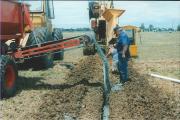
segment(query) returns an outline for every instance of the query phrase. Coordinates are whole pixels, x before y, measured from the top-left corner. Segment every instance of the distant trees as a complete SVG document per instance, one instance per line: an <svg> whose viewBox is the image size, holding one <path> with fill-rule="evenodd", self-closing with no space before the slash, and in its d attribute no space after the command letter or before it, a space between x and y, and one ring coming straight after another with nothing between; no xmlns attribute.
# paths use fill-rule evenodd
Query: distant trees
<svg viewBox="0 0 180 120"><path fill-rule="evenodd" d="M142 23L140 27L140 28L143 32L145 29L144 23Z"/></svg>
<svg viewBox="0 0 180 120"><path fill-rule="evenodd" d="M180 31L180 23L177 27L177 31Z"/></svg>
<svg viewBox="0 0 180 120"><path fill-rule="evenodd" d="M154 29L154 27L151 23L149 26L149 31L153 31Z"/></svg>
<svg viewBox="0 0 180 120"><path fill-rule="evenodd" d="M168 28L168 32L169 31L171 32L175 30L172 28Z"/></svg>
<svg viewBox="0 0 180 120"><path fill-rule="evenodd" d="M147 28L144 23L141 23L140 28L143 33L144 31L147 32L158 32L167 31L171 32L176 30L172 28L165 28L161 27L163 28L157 27L156 28L153 24L149 24L149 25ZM76 31L89 31L92 29L88 28L84 28L86 27L82 28L73 28L75 29L71 28L68 29L62 28L62 31L67 31L71 32ZM180 23L177 27L177 31L180 31Z"/></svg>
<svg viewBox="0 0 180 120"><path fill-rule="evenodd" d="M141 23L140 27L141 31L145 32L143 31L148 32L161 32L166 31L171 32L176 31L175 29L171 28L172 27L167 28L161 27L163 28L156 27L152 24L149 24L148 28L147 26L146 28L144 23ZM180 31L180 23L177 27L177 32L178 31Z"/></svg>
<svg viewBox="0 0 180 120"><path fill-rule="evenodd" d="M62 28L62 31L74 32L75 31L90 31L90 28L74 28L76 29L70 28L68 29Z"/></svg>

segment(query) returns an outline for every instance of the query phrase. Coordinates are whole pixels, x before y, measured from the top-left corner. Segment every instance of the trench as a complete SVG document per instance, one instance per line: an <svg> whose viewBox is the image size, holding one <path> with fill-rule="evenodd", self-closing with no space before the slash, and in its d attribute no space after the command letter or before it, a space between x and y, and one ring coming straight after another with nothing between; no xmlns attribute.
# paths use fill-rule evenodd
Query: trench
<svg viewBox="0 0 180 120"><path fill-rule="evenodd" d="M101 117L102 115L101 119L102 117L102 120L109 120L109 99L108 95L104 94L103 99L102 112Z"/></svg>
<svg viewBox="0 0 180 120"><path fill-rule="evenodd" d="M104 84L103 99L102 111L101 118L103 120L109 120L109 96L111 85L110 86L109 73L109 64L107 59L101 47L97 42L95 36L96 35L92 32L93 33L88 34L89 37L94 44L95 46L100 59L101 59L101 60L103 64L103 80Z"/></svg>

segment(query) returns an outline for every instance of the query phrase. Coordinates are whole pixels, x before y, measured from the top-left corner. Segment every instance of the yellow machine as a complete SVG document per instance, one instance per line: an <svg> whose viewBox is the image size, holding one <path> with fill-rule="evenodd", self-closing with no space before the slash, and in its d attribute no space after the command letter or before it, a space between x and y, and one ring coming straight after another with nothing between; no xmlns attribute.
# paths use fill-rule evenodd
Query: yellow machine
<svg viewBox="0 0 180 120"><path fill-rule="evenodd" d="M117 24L118 23L118 19L125 11L126 10L115 9L113 5L113 1L111 0L107 1L90 1L89 4L89 20L91 24L91 28L94 32L95 33L97 42L101 45L103 51L106 52L107 46L109 42L113 37L114 39L113 29ZM92 45L90 45L85 47L83 52L86 53L90 53L90 52L92 49ZM93 49L95 49L94 45L93 48ZM94 54L94 52L91 53ZM86 52L87 51L89 52Z"/></svg>
<svg viewBox="0 0 180 120"><path fill-rule="evenodd" d="M96 38L99 43L103 45L107 46L112 39L115 38L113 31L113 29L118 23L118 19L125 11L126 10L119 9L115 9L113 5L113 0L108 0L110 1L94 1L89 2L89 18L91 23L91 27L94 31L96 34ZM130 53L132 57L137 57L137 47L135 43L135 35L138 29L137 27L128 25L123 27L127 33L129 38L130 38L131 42L130 49Z"/></svg>
<svg viewBox="0 0 180 120"><path fill-rule="evenodd" d="M116 9L115 9L113 5L113 1L112 0L110 1L100 1L94 2L96 1L90 2L89 3L89 18L91 23L91 27L95 32L96 33L96 37L98 41L99 42L104 45L108 45L108 43L113 37L113 29L118 23L118 19L125 11L126 10Z"/></svg>
<svg viewBox="0 0 180 120"><path fill-rule="evenodd" d="M51 19L54 19L55 18L54 15L53 1L42 0L40 1L29 1L31 2L25 1L27 2L31 5L30 8L30 13L32 22L34 27L46 27L50 30L48 31L52 31L52 24Z"/></svg>
<svg viewBox="0 0 180 120"><path fill-rule="evenodd" d="M20 43L22 47L24 47L34 45L39 45L46 42L51 41L63 39L63 35L62 34L61 29L57 28L53 28L52 25L51 19L55 19L54 12L53 0L47 0L33 1L21 0L21 1L29 6L30 16L32 23L32 27L33 27L30 31L27 26L26 31L28 32L26 33L24 38L22 39ZM53 53L55 54L49 53L48 52L46 56L42 56L37 58L33 58L32 60L28 60L29 64L35 68L47 68L52 66L53 64L53 59L60 60L62 60L64 55L64 51L63 50L58 53Z"/></svg>
<svg viewBox="0 0 180 120"><path fill-rule="evenodd" d="M130 50L130 53L131 57L137 57L138 55L137 47L136 42L136 34L139 30L139 28L135 26L129 25L125 26L123 26L123 28L126 32L131 42L129 50Z"/></svg>
<svg viewBox="0 0 180 120"><path fill-rule="evenodd" d="M30 31L34 31L34 34L30 33L29 35L27 32L26 36L27 35L26 39L23 39L21 42L21 43L23 47L31 45L38 44L48 41L51 36L52 38L52 31L53 33L51 19L54 19L54 14L53 1L41 0L43 1L25 1L27 0L21 2L28 4L30 12L30 16L32 23L33 29ZM35 38L33 37L35 34L36 38L36 40L34 40ZM26 30L27 31L29 31L27 27ZM40 39L43 38L45 39Z"/></svg>

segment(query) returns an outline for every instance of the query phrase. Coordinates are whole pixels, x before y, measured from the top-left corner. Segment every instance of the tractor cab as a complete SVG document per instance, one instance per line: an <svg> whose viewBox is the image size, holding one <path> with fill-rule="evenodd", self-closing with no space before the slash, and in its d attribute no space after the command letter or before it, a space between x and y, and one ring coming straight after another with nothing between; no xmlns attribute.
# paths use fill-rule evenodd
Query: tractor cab
<svg viewBox="0 0 180 120"><path fill-rule="evenodd" d="M33 1L22 0L20 1L28 5L29 7L30 14L32 23L33 23L33 27L45 27L52 28L51 19L52 19L56 18L54 16L54 9L53 2L52 0L48 1L47 0Z"/></svg>
<svg viewBox="0 0 180 120"><path fill-rule="evenodd" d="M27 27L26 26L25 31L27 34L25 35L25 39L22 39L20 43L21 46L24 47L43 43L53 39L53 28L51 19L53 19L55 18L54 11L53 0L45 0L35 1L19 0L19 3L23 3L27 5L29 8L30 18L31 24L32 22L32 27L31 29Z"/></svg>

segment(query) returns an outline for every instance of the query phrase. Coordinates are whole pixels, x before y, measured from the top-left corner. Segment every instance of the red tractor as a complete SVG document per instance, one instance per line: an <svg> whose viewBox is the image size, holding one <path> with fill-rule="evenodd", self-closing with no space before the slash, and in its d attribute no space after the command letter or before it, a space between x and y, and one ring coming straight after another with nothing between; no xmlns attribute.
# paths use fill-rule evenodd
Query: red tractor
<svg viewBox="0 0 180 120"><path fill-rule="evenodd" d="M32 22L30 18L29 6L21 2L9 1L0 1L0 48L1 46L0 53L0 85L1 89L0 90L1 98L4 97L9 97L14 95L16 90L16 81L18 77L18 74L17 63L22 63L29 59L34 60L36 60L31 58L36 58L40 56L47 56L47 54L52 53L57 53L61 50L63 50L66 48L72 47L80 45L80 39L83 37L79 36L58 40L49 40L45 42L39 44L35 44L27 46L22 46L21 44L21 40L27 39L26 38L25 34L30 31L32 30Z"/></svg>
<svg viewBox="0 0 180 120"><path fill-rule="evenodd" d="M21 38L23 38L25 27L27 26L31 27L32 25L31 26L30 16L28 11L28 7L23 4L15 2L7 1L0 1L0 26L0 41L1 49L0 54L1 52L0 61L0 70L1 82L0 80L1 86L1 97L8 97L13 95L15 91L15 83L18 76L18 73L17 66L15 61L14 52L21 47L17 45L21 44L20 43ZM7 44L8 41L12 40L10 41L13 41L9 44Z"/></svg>

